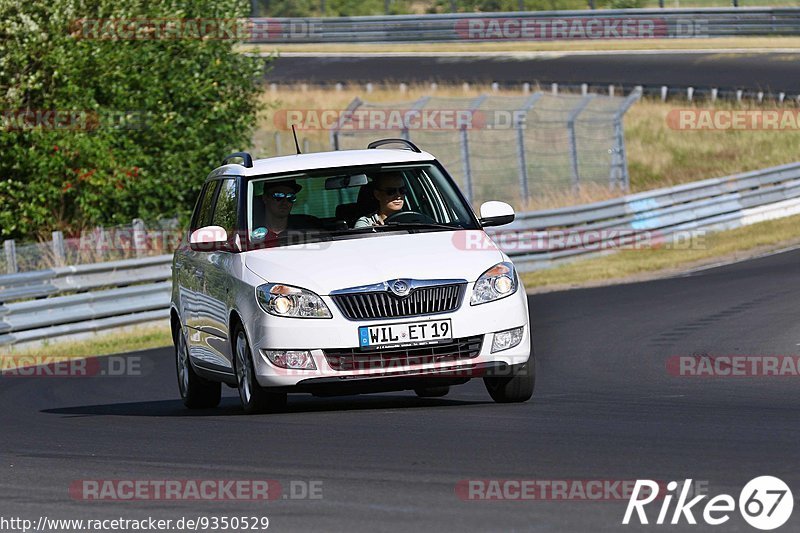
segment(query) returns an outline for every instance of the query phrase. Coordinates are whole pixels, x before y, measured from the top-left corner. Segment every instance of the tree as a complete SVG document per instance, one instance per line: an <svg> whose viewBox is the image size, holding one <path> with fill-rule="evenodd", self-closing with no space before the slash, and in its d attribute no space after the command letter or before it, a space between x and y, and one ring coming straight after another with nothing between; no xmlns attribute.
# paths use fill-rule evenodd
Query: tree
<svg viewBox="0 0 800 533"><path fill-rule="evenodd" d="M248 14L249 3L236 0L58 0L0 0L0 225L0 238L29 237L59 229L71 232L88 226L127 223L136 216L147 220L186 214L191 208L205 176L229 152L248 147L258 108L257 96L267 60L235 52L235 38L247 32L237 21L218 21Z"/></svg>

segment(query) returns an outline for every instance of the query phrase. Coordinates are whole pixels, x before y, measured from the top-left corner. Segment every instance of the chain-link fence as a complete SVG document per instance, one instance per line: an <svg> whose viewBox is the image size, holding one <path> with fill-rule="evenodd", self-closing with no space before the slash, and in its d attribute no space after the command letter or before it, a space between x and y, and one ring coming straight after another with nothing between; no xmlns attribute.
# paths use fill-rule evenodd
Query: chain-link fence
<svg viewBox="0 0 800 533"><path fill-rule="evenodd" d="M107 227L99 227L89 230L82 231L80 235L66 237L59 231L52 232L51 240L32 243L18 244L13 240L3 241L3 250L0 254L0 274L34 271L68 265L77 265L136 258L172 253L181 239L178 218L173 219L163 219L149 225L137 218L130 224Z"/></svg>
<svg viewBox="0 0 800 533"><path fill-rule="evenodd" d="M379 137L398 137L410 140L437 157L454 177L474 206L488 200L506 201L519 209L525 208L533 198L559 192L579 192L582 186L592 184L627 191L629 181L622 123L624 113L642 95L639 88L625 98L595 94L569 95L539 92L522 96L501 96L485 95L474 98L425 97L415 101L391 104L366 102L356 99L340 117L338 125L331 133L331 143L334 149L360 149Z"/></svg>

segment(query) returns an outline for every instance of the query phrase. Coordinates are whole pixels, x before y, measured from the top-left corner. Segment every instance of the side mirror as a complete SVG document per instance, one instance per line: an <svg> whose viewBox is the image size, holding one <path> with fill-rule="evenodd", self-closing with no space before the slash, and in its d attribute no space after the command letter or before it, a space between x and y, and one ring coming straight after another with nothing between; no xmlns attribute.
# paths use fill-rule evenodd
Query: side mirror
<svg viewBox="0 0 800 533"><path fill-rule="evenodd" d="M189 243L191 250L206 252L229 250L228 235L225 229L219 226L206 226L196 229L190 236Z"/></svg>
<svg viewBox="0 0 800 533"><path fill-rule="evenodd" d="M508 224L514 221L515 215L514 209L507 203L496 201L484 202L480 207L480 222L483 227L499 226Z"/></svg>

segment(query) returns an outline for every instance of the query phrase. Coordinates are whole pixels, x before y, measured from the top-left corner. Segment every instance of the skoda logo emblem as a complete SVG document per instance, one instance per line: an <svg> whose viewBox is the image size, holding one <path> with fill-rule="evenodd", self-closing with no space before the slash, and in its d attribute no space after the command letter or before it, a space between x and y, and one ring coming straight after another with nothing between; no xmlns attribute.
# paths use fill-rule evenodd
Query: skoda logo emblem
<svg viewBox="0 0 800 533"><path fill-rule="evenodd" d="M408 295L410 291L410 286L408 282L401 280L396 280L390 284L390 289L396 296L403 297Z"/></svg>

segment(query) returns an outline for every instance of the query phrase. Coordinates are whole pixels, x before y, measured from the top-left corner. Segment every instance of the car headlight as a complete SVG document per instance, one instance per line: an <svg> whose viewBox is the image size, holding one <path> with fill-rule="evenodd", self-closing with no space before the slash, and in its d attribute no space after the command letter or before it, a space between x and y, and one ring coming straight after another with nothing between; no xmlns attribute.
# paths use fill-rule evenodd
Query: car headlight
<svg viewBox="0 0 800 533"><path fill-rule="evenodd" d="M497 300L511 295L516 292L518 284L517 277L513 264L509 262L501 262L489 269L481 275L475 283L470 301L470 305L477 305Z"/></svg>
<svg viewBox="0 0 800 533"><path fill-rule="evenodd" d="M264 311L275 316L301 318L332 318L330 311L322 299L316 293L300 288L282 284L274 284L270 283L257 287L256 291L258 302Z"/></svg>

